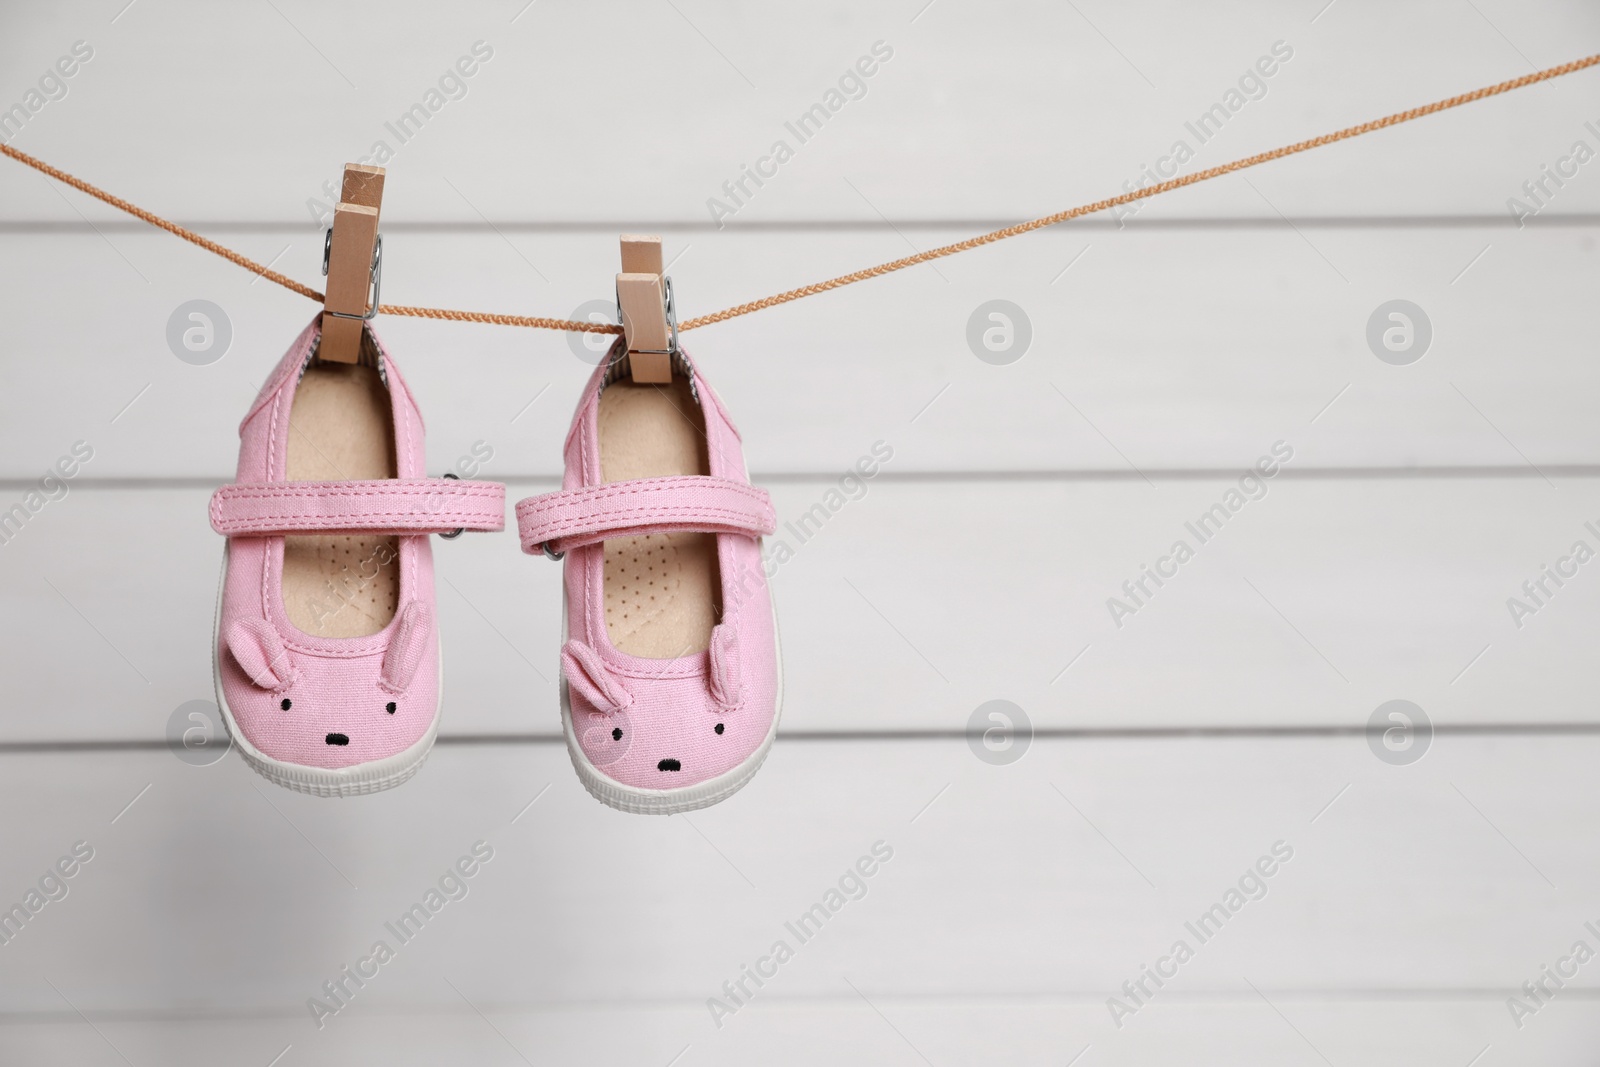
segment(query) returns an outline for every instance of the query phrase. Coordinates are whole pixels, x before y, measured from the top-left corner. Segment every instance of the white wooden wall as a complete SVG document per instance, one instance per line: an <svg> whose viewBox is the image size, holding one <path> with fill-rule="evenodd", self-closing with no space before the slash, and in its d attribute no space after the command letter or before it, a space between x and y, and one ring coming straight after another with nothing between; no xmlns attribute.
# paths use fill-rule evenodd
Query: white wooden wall
<svg viewBox="0 0 1600 1067"><path fill-rule="evenodd" d="M271 788L233 756L206 768L180 763L163 741L174 708L211 695L208 644L220 549L203 505L236 462L236 421L314 305L8 161L0 165L0 278L7 340L0 405L0 510L80 440L95 457L0 553L0 904L9 906L80 840L95 856L0 954L0 1062L98 1064L568 1063L1589 1064L1600 1036L1595 962L1518 1025L1506 1003L1581 940L1600 950L1596 682L1600 563L1587 564L1519 628L1505 602L1580 539L1600 549L1600 375L1594 356L1600 161L1588 162L1521 228L1506 205L1581 140L1600 151L1600 74L1587 72L1147 202L1125 226L1097 217L686 335L745 432L751 469L794 521L880 440L894 459L776 575L788 682L782 738L754 784L720 808L667 820L624 816L592 803L570 773L554 706L560 572L502 535L439 544L439 605L451 669L440 748L412 784L377 797L330 803ZM687 0L346 6L99 1L0 12L0 108L18 101L80 40L94 52L9 143L315 285L322 242L305 204L480 41L493 53L387 166L384 299L559 317L610 293L619 231L661 231L687 317L1118 192L1279 41L1293 52L1188 168L1213 164L1600 51L1600 11L1582 2L1147 4L822 3L784 8ZM514 498L554 485L572 401L589 370L560 334L406 320L378 323L424 407L437 471L486 441ZM479 839L495 859L320 1031L305 1004ZM1105 604L1280 440L1295 452L1279 476L1120 628ZM705 205L880 40L894 51L853 99L719 230ZM1116 1025L1106 1003L1281 840L1294 856L1148 1003ZM744 1007L717 1027L707 1005L879 840L894 856ZM194 367L168 349L167 318L191 298L220 304L234 332L224 359ZM1368 350L1367 318L1393 298L1424 308L1434 339L1420 362L1390 366ZM1034 339L1015 364L980 362L964 336L975 307L1000 297L1025 309ZM974 708L1000 698L1024 708L1034 731L1017 763L982 763L963 737ZM1393 698L1419 704L1436 730L1419 762L1382 762L1364 734L1374 709Z"/></svg>

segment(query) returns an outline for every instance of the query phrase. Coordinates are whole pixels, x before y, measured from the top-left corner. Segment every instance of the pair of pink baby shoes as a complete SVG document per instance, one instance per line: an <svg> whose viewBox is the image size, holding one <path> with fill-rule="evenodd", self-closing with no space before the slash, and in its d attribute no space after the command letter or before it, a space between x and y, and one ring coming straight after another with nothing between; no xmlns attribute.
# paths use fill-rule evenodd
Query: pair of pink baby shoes
<svg viewBox="0 0 1600 1067"><path fill-rule="evenodd" d="M284 356L243 421L237 480L211 497L210 524L228 538L213 641L217 698L228 730L252 768L279 785L320 796L361 795L400 785L418 770L437 736L442 683L430 535L504 529L504 485L426 476L423 419L392 358L369 329L354 365L319 359L319 322L313 321ZM669 385L641 385L629 379L627 348L619 341L587 384L566 442L563 489L517 503L522 550L565 561L565 634L561 660L560 706L565 739L580 780L594 797L625 812L674 813L714 804L741 788L761 765L776 731L781 693L777 633L758 539L776 525L768 494L750 485L737 430L686 354L676 354Z"/></svg>

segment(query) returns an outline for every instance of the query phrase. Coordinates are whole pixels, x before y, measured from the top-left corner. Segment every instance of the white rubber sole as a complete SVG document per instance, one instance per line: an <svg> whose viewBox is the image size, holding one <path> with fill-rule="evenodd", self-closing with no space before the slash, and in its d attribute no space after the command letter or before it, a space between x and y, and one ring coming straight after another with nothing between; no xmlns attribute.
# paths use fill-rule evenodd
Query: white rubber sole
<svg viewBox="0 0 1600 1067"><path fill-rule="evenodd" d="M441 715L437 711L425 736L408 748L390 757L342 768L322 768L281 761L266 755L253 746L238 727L223 692L220 674L220 617L229 553L225 546L222 576L219 581L212 645L214 682L217 703L232 742L251 768L274 784L299 792L321 797L346 797L372 794L402 785L418 771L434 745ZM436 706L442 693L443 672L441 648Z"/></svg>
<svg viewBox="0 0 1600 1067"><path fill-rule="evenodd" d="M601 772L583 753L574 732L567 682L558 661L557 668L562 725L569 756L580 781L591 796L607 806L627 813L669 815L697 810L720 803L744 787L761 767L774 741L781 716L783 697L782 658L775 601L772 606L777 673L776 703L772 723L760 746L741 763L720 775L693 785L668 789L646 789L620 783ZM563 584L562 645L567 641L567 603Z"/></svg>

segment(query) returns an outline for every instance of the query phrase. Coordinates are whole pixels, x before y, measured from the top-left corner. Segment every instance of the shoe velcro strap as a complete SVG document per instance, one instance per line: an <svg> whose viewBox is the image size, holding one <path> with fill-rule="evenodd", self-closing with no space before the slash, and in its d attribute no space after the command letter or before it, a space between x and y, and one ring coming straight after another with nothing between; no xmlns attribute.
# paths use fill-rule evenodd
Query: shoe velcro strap
<svg viewBox="0 0 1600 1067"><path fill-rule="evenodd" d="M327 482L252 483L224 485L213 494L209 508L212 529L227 536L276 536L316 533L373 533L417 535L464 529L495 532L504 528L504 485L494 482L428 478L424 479Z"/></svg>
<svg viewBox="0 0 1600 1067"><path fill-rule="evenodd" d="M523 552L536 553L545 550L555 553L609 539L679 531L719 533L758 536L774 532L776 519L768 493L740 481L702 476L674 476L607 483L602 485L564 490L522 500L515 507Z"/></svg>

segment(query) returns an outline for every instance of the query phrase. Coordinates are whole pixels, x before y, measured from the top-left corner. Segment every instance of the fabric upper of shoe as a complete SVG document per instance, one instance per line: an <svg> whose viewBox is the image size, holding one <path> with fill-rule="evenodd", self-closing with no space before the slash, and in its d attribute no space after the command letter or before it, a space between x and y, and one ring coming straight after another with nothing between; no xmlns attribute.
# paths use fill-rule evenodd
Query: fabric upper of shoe
<svg viewBox="0 0 1600 1067"><path fill-rule="evenodd" d="M220 609L217 657L220 686L237 726L256 750L277 761L322 768L346 767L396 755L420 741L435 721L439 706L439 664L431 546L426 535L397 536L398 602L392 620L379 632L363 637L334 638L309 635L290 621L282 593L285 547L284 536L231 536ZM286 483L290 409L319 334L320 315L301 334L275 369L240 427L241 443L237 483ZM398 369L374 335L379 372L387 388L393 422L397 478L425 478L424 421ZM366 580L376 560L350 561L344 581L354 585ZM329 582L325 610L335 610L348 591Z"/></svg>
<svg viewBox="0 0 1600 1067"><path fill-rule="evenodd" d="M574 734L586 758L611 779L633 787L664 790L697 784L733 769L760 749L772 725L778 698L778 662L773 611L758 538L745 533L717 532L715 536L721 610L707 649L673 659L642 658L618 650L608 636L605 606L604 544L597 542L568 549L564 560L569 633L562 659ZM580 401L565 447L564 491L603 485L598 402L619 349L614 349L592 377ZM704 420L709 477L748 486L740 435L716 394L684 354L679 367L687 371Z"/></svg>

